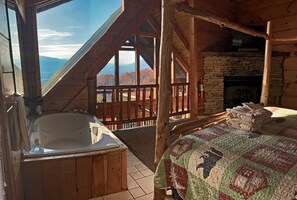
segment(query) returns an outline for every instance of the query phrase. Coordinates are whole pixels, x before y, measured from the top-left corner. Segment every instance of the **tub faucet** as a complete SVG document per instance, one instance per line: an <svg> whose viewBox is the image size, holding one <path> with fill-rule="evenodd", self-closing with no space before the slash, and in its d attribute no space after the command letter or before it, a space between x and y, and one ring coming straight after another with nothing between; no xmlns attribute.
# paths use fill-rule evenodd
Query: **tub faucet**
<svg viewBox="0 0 297 200"><path fill-rule="evenodd" d="M88 114L88 112L82 109L73 109L73 112L76 113Z"/></svg>

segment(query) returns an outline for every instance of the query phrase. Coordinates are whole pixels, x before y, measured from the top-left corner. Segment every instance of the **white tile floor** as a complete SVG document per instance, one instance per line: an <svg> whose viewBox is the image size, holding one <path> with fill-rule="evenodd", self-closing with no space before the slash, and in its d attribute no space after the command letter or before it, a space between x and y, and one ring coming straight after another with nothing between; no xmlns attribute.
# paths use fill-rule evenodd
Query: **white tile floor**
<svg viewBox="0 0 297 200"><path fill-rule="evenodd" d="M101 197L90 199L93 200L153 200L153 181L154 173L149 169L136 157L129 151L128 150L127 161L127 171L128 175L127 179L128 185L128 190L126 191L121 192Z"/></svg>

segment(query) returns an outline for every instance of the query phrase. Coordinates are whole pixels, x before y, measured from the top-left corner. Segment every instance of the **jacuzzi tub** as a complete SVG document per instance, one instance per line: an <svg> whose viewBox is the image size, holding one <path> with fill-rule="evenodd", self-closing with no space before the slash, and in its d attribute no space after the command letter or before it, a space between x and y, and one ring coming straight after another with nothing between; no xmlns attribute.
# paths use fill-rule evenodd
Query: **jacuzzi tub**
<svg viewBox="0 0 297 200"><path fill-rule="evenodd" d="M119 144L112 138L113 134L96 118L89 115L78 113L56 113L42 116L36 119L30 127L29 133L32 150L23 154L27 157L34 154L35 156L45 154L50 155L54 154L56 155L61 154L78 153L90 151L94 151L104 149L119 147Z"/></svg>
<svg viewBox="0 0 297 200"><path fill-rule="evenodd" d="M29 134L33 149L28 152L23 152L21 167L23 177L23 182L25 199L56 199L89 199L127 190L127 147L109 130L96 118L88 115L77 113L59 113L41 116L34 121L30 127Z"/></svg>

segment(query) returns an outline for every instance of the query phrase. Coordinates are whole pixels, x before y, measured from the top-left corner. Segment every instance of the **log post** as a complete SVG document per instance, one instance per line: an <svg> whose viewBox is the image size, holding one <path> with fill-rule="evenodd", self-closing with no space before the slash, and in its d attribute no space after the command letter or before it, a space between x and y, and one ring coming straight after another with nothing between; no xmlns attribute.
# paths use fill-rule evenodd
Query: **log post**
<svg viewBox="0 0 297 200"><path fill-rule="evenodd" d="M171 81L170 79L171 75L170 71L171 67L171 60L173 33L174 27L175 9L169 0L162 0L162 25L161 32L160 67L160 85L158 95L158 108L156 128L156 133L155 156L154 163L156 167L168 145L169 141L169 103L167 103L171 101ZM160 190L155 188L154 195L154 200L161 200L165 199L165 190Z"/></svg>
<svg viewBox="0 0 297 200"><path fill-rule="evenodd" d="M197 44L198 44L199 37L197 29L198 29L198 25L197 21L194 17L190 17L189 23L190 41L190 74L189 72L190 88L188 94L190 98L190 109L191 119L195 119L198 114L199 107L198 88L198 81L200 76L198 71L199 60L199 56L198 52L200 52L200 51ZM196 7L195 3L198 2L195 0L189 0L189 5L192 7Z"/></svg>
<svg viewBox="0 0 297 200"><path fill-rule="evenodd" d="M266 106L268 105L269 90L270 82L271 62L272 54L272 41L270 40L266 40L265 57L264 64L263 77L262 84L261 103L263 103L265 107ZM270 20L267 24L267 33L271 38L272 34L272 23Z"/></svg>
<svg viewBox="0 0 297 200"><path fill-rule="evenodd" d="M87 79L88 91L88 112L93 115L97 114L96 113L97 99L97 82L96 75L95 77L91 77Z"/></svg>

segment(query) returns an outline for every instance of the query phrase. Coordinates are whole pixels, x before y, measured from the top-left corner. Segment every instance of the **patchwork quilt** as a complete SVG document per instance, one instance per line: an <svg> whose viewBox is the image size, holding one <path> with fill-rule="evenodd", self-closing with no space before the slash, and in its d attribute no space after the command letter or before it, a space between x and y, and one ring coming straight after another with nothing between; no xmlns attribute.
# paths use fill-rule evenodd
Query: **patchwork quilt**
<svg viewBox="0 0 297 200"><path fill-rule="evenodd" d="M217 199L221 200L244 199L271 200L297 200L297 111L293 110L274 107L266 107L273 113L271 122L263 125L262 130L255 132L248 132L233 128L225 123L218 124L183 137L174 142L165 152L157 168L154 181L157 188L167 188L172 187L176 188L181 198L192 200L206 200Z"/></svg>

